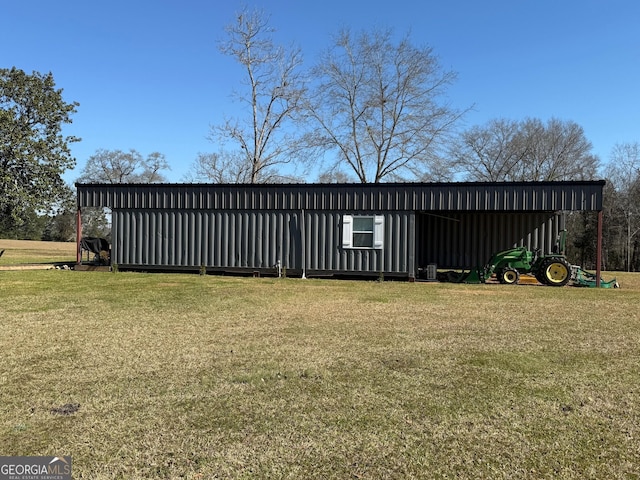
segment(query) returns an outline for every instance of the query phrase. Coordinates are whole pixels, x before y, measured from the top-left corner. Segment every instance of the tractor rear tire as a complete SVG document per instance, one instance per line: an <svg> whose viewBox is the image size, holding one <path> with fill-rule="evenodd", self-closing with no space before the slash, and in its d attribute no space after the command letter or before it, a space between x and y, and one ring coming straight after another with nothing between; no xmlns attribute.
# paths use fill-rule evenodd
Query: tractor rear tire
<svg viewBox="0 0 640 480"><path fill-rule="evenodd" d="M518 270L511 268L506 268L499 274L499 279L502 284L508 284L510 285L517 284L520 276Z"/></svg>
<svg viewBox="0 0 640 480"><path fill-rule="evenodd" d="M563 258L551 257L543 261L539 273L538 281L543 280L543 283L547 285L560 287L565 285L569 282L571 275L571 269L569 264Z"/></svg>

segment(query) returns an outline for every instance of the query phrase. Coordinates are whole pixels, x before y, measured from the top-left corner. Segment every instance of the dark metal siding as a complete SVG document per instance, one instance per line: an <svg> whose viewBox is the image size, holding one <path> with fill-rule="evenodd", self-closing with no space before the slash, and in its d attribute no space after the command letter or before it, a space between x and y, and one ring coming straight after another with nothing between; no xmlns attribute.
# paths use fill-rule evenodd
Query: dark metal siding
<svg viewBox="0 0 640 480"><path fill-rule="evenodd" d="M113 262L123 266L184 267L209 267L215 269L273 269L277 262L295 274L334 273L379 273L412 275L417 271L413 259L417 258L417 267L425 268L431 262L442 268L467 268L484 264L494 252L517 246L523 246L549 253L562 226L559 215L552 213L486 213L452 212L431 213L385 212L385 237L383 250L342 248L342 216L344 212L307 211L299 212L253 211L115 210L113 217Z"/></svg>
<svg viewBox="0 0 640 480"><path fill-rule="evenodd" d="M291 230L296 228L299 212L262 212L179 210L156 210L114 210L113 215L113 262L122 265L183 266L206 266L232 268L267 268L275 265L279 259L286 265L300 264L300 236Z"/></svg>
<svg viewBox="0 0 640 480"><path fill-rule="evenodd" d="M115 209L180 209L203 210L305 210L350 211L452 211L548 211L571 210L601 210L604 181L587 182L463 183L431 184L418 183L410 184L347 184L251 185L151 184L138 185L126 184L78 184L78 207L109 207Z"/></svg>
<svg viewBox="0 0 640 480"><path fill-rule="evenodd" d="M273 269L279 260L284 268L298 272L369 273L383 272L408 275L413 270L410 236L408 229L412 212L385 212L385 241L383 250L342 248L342 213L322 211L294 211L158 210L126 210L118 209L113 211L113 263L123 266L186 267L206 266L216 269Z"/></svg>

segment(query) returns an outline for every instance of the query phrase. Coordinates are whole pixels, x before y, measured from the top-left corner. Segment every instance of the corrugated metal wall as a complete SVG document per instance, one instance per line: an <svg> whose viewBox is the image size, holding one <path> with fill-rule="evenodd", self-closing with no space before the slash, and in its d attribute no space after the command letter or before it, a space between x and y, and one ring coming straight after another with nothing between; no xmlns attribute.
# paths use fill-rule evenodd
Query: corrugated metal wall
<svg viewBox="0 0 640 480"><path fill-rule="evenodd" d="M248 212L233 211L165 210L114 210L113 215L113 262L124 265L185 266L204 266L238 268L270 268L280 260L286 266L301 265L300 232L296 231L299 221L299 212L256 211Z"/></svg>
<svg viewBox="0 0 640 480"><path fill-rule="evenodd" d="M113 262L122 266L137 267L206 267L223 270L247 269L272 270L278 261L293 274L372 273L383 272L387 274L414 275L418 268L435 262L441 268L467 268L484 264L494 252L517 246L526 246L531 250L539 248L544 253L550 253L561 227L561 217L553 213L495 213L443 212L437 213L385 212L385 237L383 250L342 248L342 212L308 211L263 211L115 210L113 217Z"/></svg>
<svg viewBox="0 0 640 480"><path fill-rule="evenodd" d="M436 263L439 268L447 268L458 269L484 265L493 253L519 246L526 246L529 250L540 249L542 253L550 253L556 241L557 236L562 227L562 217L556 214L543 212L523 214L519 213L490 213L444 212L433 214L425 212L417 215L417 263L419 267L425 267L430 263Z"/></svg>
<svg viewBox="0 0 640 480"><path fill-rule="evenodd" d="M385 241L383 250L342 248L342 213L318 211L275 211L146 210L114 210L113 215L113 263L123 266L184 267L198 267L203 265L215 269L273 269L278 261L290 271L300 273L304 270L307 274L380 272L406 274L413 271L413 237L407 233L414 213L400 212L385 212Z"/></svg>

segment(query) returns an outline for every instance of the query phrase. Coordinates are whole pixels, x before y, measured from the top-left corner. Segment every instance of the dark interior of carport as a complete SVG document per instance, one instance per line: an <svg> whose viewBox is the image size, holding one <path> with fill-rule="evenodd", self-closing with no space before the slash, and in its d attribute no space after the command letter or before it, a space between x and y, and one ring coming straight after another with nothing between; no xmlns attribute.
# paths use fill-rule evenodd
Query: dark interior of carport
<svg viewBox="0 0 640 480"><path fill-rule="evenodd" d="M549 253L556 243L558 234L564 227L564 215L560 212L475 212L445 211L433 212L423 211L416 214L416 257L418 268L423 269L429 264L436 264L438 268L455 269L465 269L484 265L493 253L510 248L524 246L533 251L538 249L543 253Z"/></svg>

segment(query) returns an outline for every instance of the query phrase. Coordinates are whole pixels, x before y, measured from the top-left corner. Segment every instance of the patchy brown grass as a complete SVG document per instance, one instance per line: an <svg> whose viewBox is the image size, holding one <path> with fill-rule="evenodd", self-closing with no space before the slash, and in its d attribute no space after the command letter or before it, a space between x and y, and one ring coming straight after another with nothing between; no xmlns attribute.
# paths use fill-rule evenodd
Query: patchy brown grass
<svg viewBox="0 0 640 480"><path fill-rule="evenodd" d="M240 278L187 275L41 271L33 272L0 272L0 453L72 455L75 478L342 478L632 478L640 474L640 327L640 283L636 274L618 274L622 290L605 290L524 286L424 284Z"/></svg>
<svg viewBox="0 0 640 480"><path fill-rule="evenodd" d="M72 262L76 260L76 244L73 242L47 242L24 240L12 240L0 239L0 250L6 250L0 259L0 266L36 263Z"/></svg>

